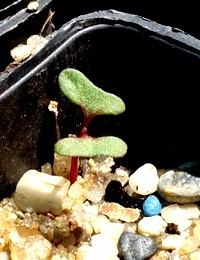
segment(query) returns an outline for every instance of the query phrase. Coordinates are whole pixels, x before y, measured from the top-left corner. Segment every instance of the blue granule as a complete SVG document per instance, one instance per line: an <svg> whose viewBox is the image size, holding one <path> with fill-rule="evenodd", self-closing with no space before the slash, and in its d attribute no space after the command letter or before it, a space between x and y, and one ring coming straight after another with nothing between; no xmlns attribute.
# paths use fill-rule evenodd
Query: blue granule
<svg viewBox="0 0 200 260"><path fill-rule="evenodd" d="M143 212L145 216L152 216L160 214L162 207L162 206L158 198L154 195L149 195L146 199L143 204Z"/></svg>

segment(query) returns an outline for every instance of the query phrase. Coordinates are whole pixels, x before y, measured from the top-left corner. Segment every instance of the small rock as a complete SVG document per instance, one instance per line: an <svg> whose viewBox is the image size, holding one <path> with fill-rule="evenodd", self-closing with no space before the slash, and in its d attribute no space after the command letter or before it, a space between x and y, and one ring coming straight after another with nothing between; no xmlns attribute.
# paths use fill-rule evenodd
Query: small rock
<svg viewBox="0 0 200 260"><path fill-rule="evenodd" d="M30 56L35 54L41 50L45 45L48 41L47 39L41 36L37 35L31 35L27 40L27 44L21 44L21 43L15 47L10 51L10 54L15 61L21 62L25 60Z"/></svg>
<svg viewBox="0 0 200 260"><path fill-rule="evenodd" d="M11 50L10 53L12 57L15 61L19 61L19 62L24 60L28 58L31 54L31 47L25 44L20 44L18 45Z"/></svg>
<svg viewBox="0 0 200 260"><path fill-rule="evenodd" d="M168 171L160 177L157 190L161 197L163 197L166 201L171 202L178 203L182 204L192 202L196 202L200 200L200 179L198 176L200 172L199 165L199 164L190 162L184 165L181 165L180 167L173 170Z"/></svg>
<svg viewBox="0 0 200 260"><path fill-rule="evenodd" d="M119 240L118 245L119 255L124 258L122 259L129 260L143 260L148 259L148 258L156 253L158 249L158 246L156 242L153 238L139 235L135 233L129 232L123 232Z"/></svg>
<svg viewBox="0 0 200 260"><path fill-rule="evenodd" d="M110 223L109 219L104 215L100 215L98 216L97 217L97 218L91 221L91 223L93 227L94 231L96 234L99 233L100 233L101 227L105 225Z"/></svg>
<svg viewBox="0 0 200 260"><path fill-rule="evenodd" d="M32 1L28 3L30 4L27 5L27 9L31 11L36 11L39 7L39 3L36 1Z"/></svg>
<svg viewBox="0 0 200 260"><path fill-rule="evenodd" d="M140 235L151 236L156 236L165 231L165 230L167 226L166 220L165 222L162 217L158 215L155 216L147 217L142 218L138 223L138 232Z"/></svg>
<svg viewBox="0 0 200 260"><path fill-rule="evenodd" d="M163 239L161 247L163 248L161 249L170 250L179 250L182 246L184 238L185 237L183 237L179 235L173 234L172 236L171 234L169 235Z"/></svg>
<svg viewBox="0 0 200 260"><path fill-rule="evenodd" d="M99 209L99 212L107 216L111 219L117 219L128 222L128 223L133 222L134 222L138 219L140 215L140 211L139 209L125 208L122 206L116 203L111 203L105 202L103 203L102 203Z"/></svg>
<svg viewBox="0 0 200 260"><path fill-rule="evenodd" d="M148 195L153 193L157 190L157 186L159 181L159 179L156 167L153 165L149 163L146 163L135 171L130 177L129 180L129 184L131 188L135 193L143 195Z"/></svg>
<svg viewBox="0 0 200 260"><path fill-rule="evenodd" d="M117 259L118 251L117 247L114 242L109 239L109 238L102 234L97 234L92 236L91 241L92 248L87 253L84 258L84 259L88 260L92 260L94 259L98 260L105 259Z"/></svg>
<svg viewBox="0 0 200 260"><path fill-rule="evenodd" d="M9 233L9 238L11 242L10 246L11 258L12 259L19 260L23 259L24 260L37 260L48 259L50 255L52 249L52 245L38 230L32 229L25 227L21 226L23 227L17 227L11 231L10 235Z"/></svg>
<svg viewBox="0 0 200 260"><path fill-rule="evenodd" d="M17 184L14 196L14 200L19 210L26 212L33 213L31 212L44 213L51 212L52 214L57 215L61 214L62 210L62 206L65 198L69 189L70 181L61 176L55 176L51 175L35 170L29 170L24 173Z"/></svg>
<svg viewBox="0 0 200 260"><path fill-rule="evenodd" d="M162 207L161 214L162 218L168 223L173 223L177 225L182 224L184 220L185 221L190 219L197 218L200 216L200 212L198 207L196 204L192 203L188 203L184 205L178 205L176 202L175 204L171 204L163 208Z"/></svg>
<svg viewBox="0 0 200 260"><path fill-rule="evenodd" d="M104 223L104 225L101 225L100 229L100 233L104 235L112 241L117 245L118 243L119 238L124 230L125 229L125 225L122 223L118 223L106 222L108 223Z"/></svg>
<svg viewBox="0 0 200 260"><path fill-rule="evenodd" d="M170 260L168 259L173 260L180 260L180 258L175 258L171 257L171 253L167 251L163 250L159 250L159 251L149 259L154 260Z"/></svg>
<svg viewBox="0 0 200 260"><path fill-rule="evenodd" d="M101 201L103 196L104 196L105 192L105 189L102 187L98 187L92 186L94 187L88 187L88 188L84 190L84 197L88 200L94 203L97 203Z"/></svg>
<svg viewBox="0 0 200 260"><path fill-rule="evenodd" d="M68 195L70 198L77 199L81 197L83 197L84 193L84 189L82 185L77 181L75 182L70 186L68 191Z"/></svg>

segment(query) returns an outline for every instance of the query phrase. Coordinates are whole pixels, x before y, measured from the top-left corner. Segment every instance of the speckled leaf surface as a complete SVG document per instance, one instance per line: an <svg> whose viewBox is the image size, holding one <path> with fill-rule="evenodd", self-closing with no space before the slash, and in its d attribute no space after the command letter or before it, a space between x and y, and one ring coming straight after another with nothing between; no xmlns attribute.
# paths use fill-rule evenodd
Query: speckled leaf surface
<svg viewBox="0 0 200 260"><path fill-rule="evenodd" d="M110 136L105 136L103 137L96 138L88 137L80 138L76 137L64 138L60 140L55 144L54 149L57 154L71 156L90 157L94 157L99 155L106 156L111 156L117 158L123 157L126 154L127 150L127 146L125 142L119 138L118 137Z"/></svg>
<svg viewBox="0 0 200 260"><path fill-rule="evenodd" d="M115 95L105 91L100 88L96 86L81 72L75 69L67 68L60 73L58 79L59 85L62 92L69 100L78 105L84 108L84 112L88 115L97 114L95 115L110 114L116 115L125 111L125 105L122 99Z"/></svg>

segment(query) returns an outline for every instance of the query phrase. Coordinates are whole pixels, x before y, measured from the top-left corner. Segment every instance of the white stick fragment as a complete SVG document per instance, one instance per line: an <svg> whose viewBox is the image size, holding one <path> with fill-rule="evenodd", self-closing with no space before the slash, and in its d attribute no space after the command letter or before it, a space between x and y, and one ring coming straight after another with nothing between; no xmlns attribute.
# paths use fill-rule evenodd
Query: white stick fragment
<svg viewBox="0 0 200 260"><path fill-rule="evenodd" d="M50 100L48 107L49 111L53 112L55 114L55 118L57 119L58 111L58 102Z"/></svg>
<svg viewBox="0 0 200 260"><path fill-rule="evenodd" d="M14 199L16 204L21 211L32 213L32 212L41 213L46 213L50 212L55 215L59 215L62 211L62 207L64 199L67 195L70 184L70 181L66 179L61 176L55 176L47 174L42 172L38 172L37 170L29 170L23 175L16 186L16 190L14 195Z"/></svg>

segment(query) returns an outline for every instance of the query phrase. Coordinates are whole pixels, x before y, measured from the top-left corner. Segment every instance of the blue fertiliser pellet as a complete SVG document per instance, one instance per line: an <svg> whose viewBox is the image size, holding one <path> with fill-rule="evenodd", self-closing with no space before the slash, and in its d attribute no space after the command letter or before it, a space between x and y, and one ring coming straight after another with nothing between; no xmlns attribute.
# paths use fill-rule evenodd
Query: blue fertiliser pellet
<svg viewBox="0 0 200 260"><path fill-rule="evenodd" d="M154 195L149 195L145 201L144 200L143 207L143 212L145 216L152 216L160 214L162 207L162 206L158 198Z"/></svg>

